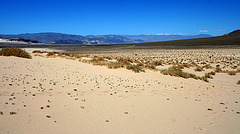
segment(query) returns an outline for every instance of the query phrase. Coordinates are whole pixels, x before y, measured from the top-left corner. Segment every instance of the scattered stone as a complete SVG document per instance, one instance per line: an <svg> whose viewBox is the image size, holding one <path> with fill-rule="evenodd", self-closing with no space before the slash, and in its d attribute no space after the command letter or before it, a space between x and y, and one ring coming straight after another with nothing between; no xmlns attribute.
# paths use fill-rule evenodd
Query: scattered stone
<svg viewBox="0 0 240 134"><path fill-rule="evenodd" d="M240 112L235 112L238 114L240 114Z"/></svg>
<svg viewBox="0 0 240 134"><path fill-rule="evenodd" d="M44 107L40 107L40 109L44 109Z"/></svg>
<svg viewBox="0 0 240 134"><path fill-rule="evenodd" d="M3 115L3 113L4 112L0 111L0 115Z"/></svg>
<svg viewBox="0 0 240 134"><path fill-rule="evenodd" d="M211 111L213 110L209 108L207 110Z"/></svg>
<svg viewBox="0 0 240 134"><path fill-rule="evenodd" d="M128 112L124 112L124 114L128 114Z"/></svg>
<svg viewBox="0 0 240 134"><path fill-rule="evenodd" d="M50 105L46 105L47 108L50 108Z"/></svg>
<svg viewBox="0 0 240 134"><path fill-rule="evenodd" d="M77 91L77 89L74 89L74 91Z"/></svg>
<svg viewBox="0 0 240 134"><path fill-rule="evenodd" d="M221 103L219 104L225 105L225 103Z"/></svg>
<svg viewBox="0 0 240 134"><path fill-rule="evenodd" d="M47 118L51 118L51 116L47 115L46 116Z"/></svg>
<svg viewBox="0 0 240 134"><path fill-rule="evenodd" d="M10 112L10 115L18 114L16 112Z"/></svg>
<svg viewBox="0 0 240 134"><path fill-rule="evenodd" d="M106 120L106 122L109 122L109 120Z"/></svg>

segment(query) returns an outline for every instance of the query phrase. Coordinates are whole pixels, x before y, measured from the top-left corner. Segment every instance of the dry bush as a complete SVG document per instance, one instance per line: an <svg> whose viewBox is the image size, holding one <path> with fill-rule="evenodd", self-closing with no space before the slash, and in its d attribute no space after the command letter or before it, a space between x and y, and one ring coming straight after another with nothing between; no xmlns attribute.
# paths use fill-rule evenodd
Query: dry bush
<svg viewBox="0 0 240 134"><path fill-rule="evenodd" d="M47 55L48 56L52 56L57 54L61 54L58 52L54 52L56 51L52 52L48 52Z"/></svg>
<svg viewBox="0 0 240 134"><path fill-rule="evenodd" d="M105 66L107 63L104 61L95 61L91 62L93 65Z"/></svg>
<svg viewBox="0 0 240 134"><path fill-rule="evenodd" d="M212 78L211 73L205 73L204 78L209 78L213 79L213 76Z"/></svg>
<svg viewBox="0 0 240 134"><path fill-rule="evenodd" d="M129 58L126 59L122 58L118 58L117 61L120 62L127 64L133 63L133 61Z"/></svg>
<svg viewBox="0 0 240 134"><path fill-rule="evenodd" d="M150 64L152 64L156 66L163 65L162 61L154 61Z"/></svg>
<svg viewBox="0 0 240 134"><path fill-rule="evenodd" d="M182 68L187 67L188 68L192 67L192 65L187 63L184 63L180 65L181 67Z"/></svg>
<svg viewBox="0 0 240 134"><path fill-rule="evenodd" d="M41 53L43 52L39 50L35 50L31 53Z"/></svg>
<svg viewBox="0 0 240 134"><path fill-rule="evenodd" d="M215 72L222 72L221 68L217 66L215 69Z"/></svg>
<svg viewBox="0 0 240 134"><path fill-rule="evenodd" d="M203 66L201 67L203 68L208 69L212 69L214 68L210 65L208 64Z"/></svg>
<svg viewBox="0 0 240 134"><path fill-rule="evenodd" d="M156 69L156 66L153 64L149 63L144 66L145 67L151 69Z"/></svg>
<svg viewBox="0 0 240 134"><path fill-rule="evenodd" d="M18 57L27 58L31 59L33 57L31 55L24 50L23 50L20 48L10 47L12 48L2 48L1 52L0 50L0 55L3 56L14 56Z"/></svg>
<svg viewBox="0 0 240 134"><path fill-rule="evenodd" d="M209 74L214 75L216 74L214 73L216 72L212 71L210 72L209 73Z"/></svg>
<svg viewBox="0 0 240 134"><path fill-rule="evenodd" d="M240 69L236 69L238 70L235 72L240 73Z"/></svg>
<svg viewBox="0 0 240 134"><path fill-rule="evenodd" d="M240 85L240 80L238 80L237 84Z"/></svg>
<svg viewBox="0 0 240 134"><path fill-rule="evenodd" d="M107 56L104 56L103 58L108 60L112 60L112 58Z"/></svg>
<svg viewBox="0 0 240 134"><path fill-rule="evenodd" d="M227 74L230 75L236 75L236 71L227 71Z"/></svg>
<svg viewBox="0 0 240 134"><path fill-rule="evenodd" d="M179 66L173 66L167 69L160 70L160 72L164 74L165 75L175 76L178 77L189 78L200 79L202 79L194 74L183 72L181 67Z"/></svg>
<svg viewBox="0 0 240 134"><path fill-rule="evenodd" d="M196 66L198 67L193 70L198 71L200 72L205 70L201 67L199 66Z"/></svg>
<svg viewBox="0 0 240 134"><path fill-rule="evenodd" d="M136 65L143 67L144 65L144 63L140 62Z"/></svg>
<svg viewBox="0 0 240 134"><path fill-rule="evenodd" d="M126 68L129 70L133 70L135 73L144 72L146 71L141 67L137 65L133 65L129 64L130 65L126 65Z"/></svg>
<svg viewBox="0 0 240 134"><path fill-rule="evenodd" d="M124 67L124 63L118 62L109 62L107 65L107 67L111 69L115 69Z"/></svg>

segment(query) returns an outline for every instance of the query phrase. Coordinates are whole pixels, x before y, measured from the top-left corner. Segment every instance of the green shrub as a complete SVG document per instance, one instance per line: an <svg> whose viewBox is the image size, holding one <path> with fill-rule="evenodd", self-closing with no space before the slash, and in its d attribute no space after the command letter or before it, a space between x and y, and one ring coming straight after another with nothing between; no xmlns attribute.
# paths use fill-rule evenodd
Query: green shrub
<svg viewBox="0 0 240 134"><path fill-rule="evenodd" d="M10 47L12 48L2 48L1 52L0 50L0 55L3 56L14 56L18 57L27 58L31 59L33 57L31 55L24 50L23 50L20 48Z"/></svg>

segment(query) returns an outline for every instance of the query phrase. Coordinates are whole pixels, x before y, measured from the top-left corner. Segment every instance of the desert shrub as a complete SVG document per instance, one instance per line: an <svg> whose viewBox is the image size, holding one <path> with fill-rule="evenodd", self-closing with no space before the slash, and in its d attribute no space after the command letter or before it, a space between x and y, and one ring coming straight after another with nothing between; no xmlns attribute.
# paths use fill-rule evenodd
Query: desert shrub
<svg viewBox="0 0 240 134"><path fill-rule="evenodd" d="M193 70L198 71L200 72L205 70L201 67L199 66L196 66L198 67Z"/></svg>
<svg viewBox="0 0 240 134"><path fill-rule="evenodd" d="M213 67L208 64L205 65L201 67L207 69L212 69Z"/></svg>
<svg viewBox="0 0 240 134"><path fill-rule="evenodd" d="M129 70L133 70L135 73L144 72L146 71L141 67L137 65L133 65L129 64L130 65L126 65L126 68Z"/></svg>
<svg viewBox="0 0 240 134"><path fill-rule="evenodd" d="M221 68L217 66L215 69L215 72L222 72Z"/></svg>
<svg viewBox="0 0 240 134"><path fill-rule="evenodd" d="M190 64L184 63L180 65L182 69L183 68L186 67L189 68L193 66Z"/></svg>
<svg viewBox="0 0 240 134"><path fill-rule="evenodd" d="M211 78L212 80L213 76L212 78L211 73L205 73L204 77L207 78Z"/></svg>
<svg viewBox="0 0 240 134"><path fill-rule="evenodd" d="M179 66L173 66L167 69L164 69L160 70L161 73L165 75L167 75L179 77L187 78L202 79L198 76L197 76L194 74L183 72L181 67Z"/></svg>
<svg viewBox="0 0 240 134"><path fill-rule="evenodd" d="M150 64L157 66L164 64L160 61L154 61Z"/></svg>
<svg viewBox="0 0 240 134"><path fill-rule="evenodd" d="M238 80L237 84L240 85L240 80Z"/></svg>
<svg viewBox="0 0 240 134"><path fill-rule="evenodd" d="M48 56L52 56L57 54L61 54L58 52L54 52L56 51L52 52L48 52L47 55ZM63 52L63 54L64 54L64 53Z"/></svg>
<svg viewBox="0 0 240 134"><path fill-rule="evenodd" d="M139 66L144 66L144 63L140 62L136 64Z"/></svg>
<svg viewBox="0 0 240 134"><path fill-rule="evenodd" d="M240 73L240 69L236 69L238 70L235 72Z"/></svg>
<svg viewBox="0 0 240 134"><path fill-rule="evenodd" d="M112 60L112 58L107 56L102 57L108 60Z"/></svg>
<svg viewBox="0 0 240 134"><path fill-rule="evenodd" d="M123 59L125 58L118 58L117 61L120 62L127 64L133 63L133 61L129 58Z"/></svg>
<svg viewBox="0 0 240 134"><path fill-rule="evenodd" d="M214 75L216 74L214 73L216 72L212 71L210 72L209 73L209 74Z"/></svg>
<svg viewBox="0 0 240 134"><path fill-rule="evenodd" d="M14 56L18 57L27 58L31 59L33 57L31 55L24 50L23 50L20 48L10 47L12 48L2 48L1 52L0 50L0 55L3 56Z"/></svg>
<svg viewBox="0 0 240 134"><path fill-rule="evenodd" d="M236 71L227 71L227 74L230 75L236 75Z"/></svg>
<svg viewBox="0 0 240 134"><path fill-rule="evenodd" d="M124 63L118 62L109 62L107 65L107 67L111 69L115 69L124 67Z"/></svg>
<svg viewBox="0 0 240 134"><path fill-rule="evenodd" d="M35 50L31 53L43 53L39 50Z"/></svg>

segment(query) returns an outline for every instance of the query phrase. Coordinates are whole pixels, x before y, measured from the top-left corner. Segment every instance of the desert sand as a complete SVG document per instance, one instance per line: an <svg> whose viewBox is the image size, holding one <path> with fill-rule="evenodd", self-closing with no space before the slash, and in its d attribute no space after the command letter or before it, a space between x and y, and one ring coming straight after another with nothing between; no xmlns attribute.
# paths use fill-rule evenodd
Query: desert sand
<svg viewBox="0 0 240 134"><path fill-rule="evenodd" d="M5 134L67 134L163 134L199 134L236 134L240 132L240 85L236 84L240 77L240 72L235 75L229 75L226 73L217 73L207 82L190 78L188 79L161 74L161 73L147 68L144 72L136 73L130 70L124 68L114 69L109 69L105 66L95 66L72 59L47 57L32 54L32 59L27 59L16 57L8 57L0 56L0 133ZM210 63L210 59L213 60L212 65L218 64L232 63L227 67L238 66L235 70L239 67L240 49L226 49L208 50L204 50L139 50L135 52L127 51L110 52L105 54L97 53L91 55L105 56L109 56L113 57L117 55L145 60L152 59L163 59L166 64L157 68L165 68L169 67L168 62L179 58L186 62L200 59L198 64L204 61ZM202 76L205 72L195 72L193 68L183 68L187 72L191 72ZM31 53L34 49L27 49Z"/></svg>

